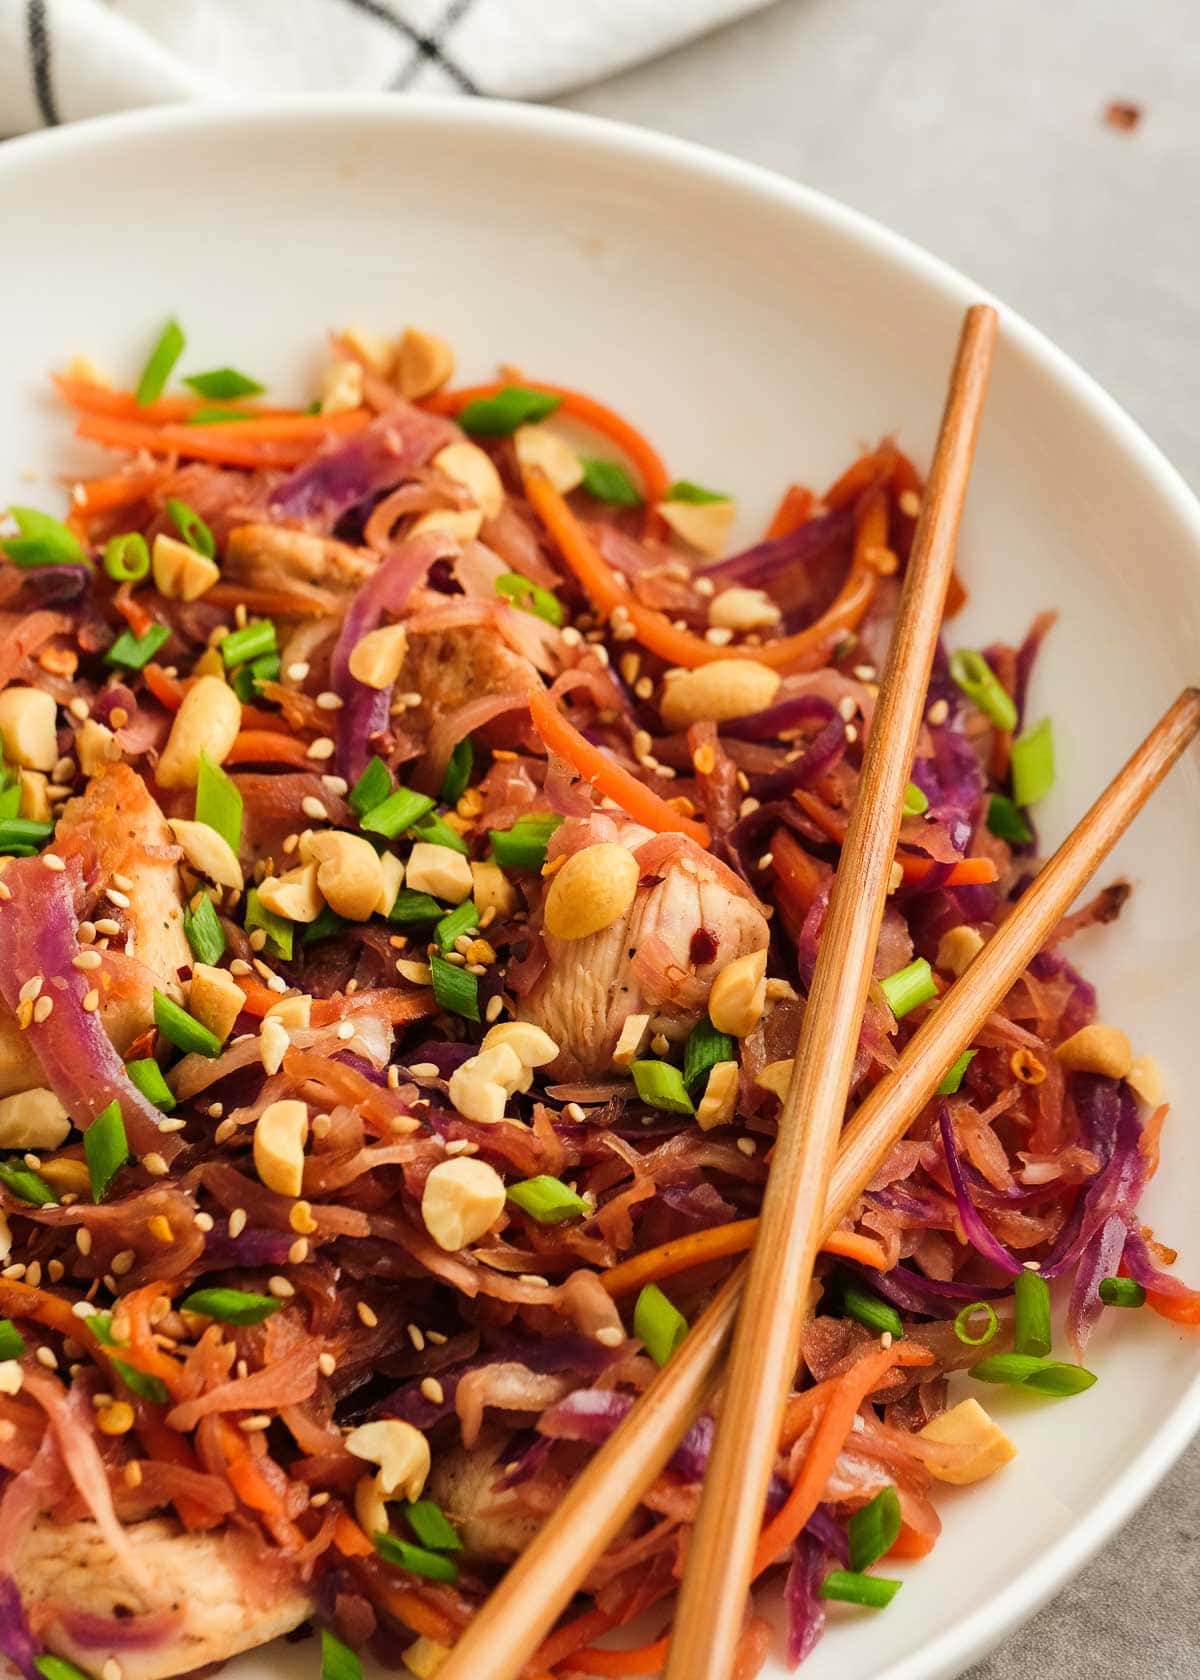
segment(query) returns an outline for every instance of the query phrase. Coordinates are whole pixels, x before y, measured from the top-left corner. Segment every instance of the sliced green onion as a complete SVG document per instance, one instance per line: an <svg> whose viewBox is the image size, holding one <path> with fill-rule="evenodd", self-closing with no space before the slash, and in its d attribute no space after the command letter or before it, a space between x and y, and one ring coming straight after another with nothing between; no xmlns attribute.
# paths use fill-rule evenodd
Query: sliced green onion
<svg viewBox="0 0 1200 1680"><path fill-rule="evenodd" d="M132 1365L120 1359L112 1358L110 1363L126 1386L139 1397L158 1404L165 1404L170 1398L165 1385L157 1376L149 1375Z"/></svg>
<svg viewBox="0 0 1200 1680"><path fill-rule="evenodd" d="M989 1356L970 1368L968 1374L980 1381L1027 1388L1037 1392L1060 1397L1073 1395L1091 1387L1097 1379L1094 1373L1082 1367L1033 1356L1012 1353Z"/></svg>
<svg viewBox="0 0 1200 1680"><path fill-rule="evenodd" d="M447 763L442 782L441 797L444 804L454 805L462 795L468 786L474 762L473 744L469 735L463 737L455 746Z"/></svg>
<svg viewBox="0 0 1200 1680"><path fill-rule="evenodd" d="M467 899L448 914L442 915L435 928L434 935L443 956L453 950L457 939L478 925L479 919L478 909L473 900Z"/></svg>
<svg viewBox="0 0 1200 1680"><path fill-rule="evenodd" d="M633 1326L635 1335L643 1344L650 1355L660 1367L665 1365L685 1338L688 1330L688 1322L666 1295L654 1283L642 1287L635 1304Z"/></svg>
<svg viewBox="0 0 1200 1680"><path fill-rule="evenodd" d="M899 1535L901 1524L901 1507L895 1487L889 1485L885 1487L866 1505L852 1515L847 1526L851 1567L854 1572L864 1571L890 1550Z"/></svg>
<svg viewBox="0 0 1200 1680"><path fill-rule="evenodd" d="M148 406L158 400L186 344L185 336L177 321L173 317L166 324L145 365L136 389L136 404L140 407Z"/></svg>
<svg viewBox="0 0 1200 1680"><path fill-rule="evenodd" d="M243 704L252 704L262 696L262 684L268 681L276 681L280 675L281 663L278 653L268 653L257 657L237 670L231 678L231 685Z"/></svg>
<svg viewBox="0 0 1200 1680"><path fill-rule="evenodd" d="M0 537L0 547L14 565L22 569L30 569L59 564L91 564L90 557L79 541L64 523L52 516L34 508L13 505L7 511L17 525L20 534L16 537Z"/></svg>
<svg viewBox="0 0 1200 1680"><path fill-rule="evenodd" d="M45 1680L93 1680L88 1674L69 1660L50 1653L44 1653L34 1658L34 1666Z"/></svg>
<svg viewBox="0 0 1200 1680"><path fill-rule="evenodd" d="M428 815L411 826L414 838L426 843L443 846L469 857L470 848L464 838L437 813Z"/></svg>
<svg viewBox="0 0 1200 1680"><path fill-rule="evenodd" d="M176 498L168 498L165 505L168 514L185 544L206 558L211 559L215 556L215 539L209 526L190 505Z"/></svg>
<svg viewBox="0 0 1200 1680"><path fill-rule="evenodd" d="M561 1180L549 1175L541 1175L509 1185L507 1189L507 1198L540 1224L556 1224L571 1218L588 1216L592 1210L587 1202Z"/></svg>
<svg viewBox="0 0 1200 1680"><path fill-rule="evenodd" d="M282 1301L272 1296L228 1287L209 1287L192 1292L180 1303L184 1310L236 1325L256 1325L281 1308Z"/></svg>
<svg viewBox="0 0 1200 1680"><path fill-rule="evenodd" d="M136 582L146 577L150 570L150 553L144 536L138 532L128 532L111 537L105 545L103 552L103 567L107 576L115 582Z"/></svg>
<svg viewBox="0 0 1200 1680"><path fill-rule="evenodd" d="M937 992L929 962L923 958L917 958L912 963L881 980L880 985L894 1016L899 1020L913 1009L935 997Z"/></svg>
<svg viewBox="0 0 1200 1680"><path fill-rule="evenodd" d="M265 388L261 383L233 368L222 367L206 372L184 377L182 382L199 396L207 400L220 402L237 398L262 394Z"/></svg>
<svg viewBox="0 0 1200 1680"><path fill-rule="evenodd" d="M639 1098L652 1107L669 1113L692 1114L696 1110L688 1093L680 1069L669 1063L655 1060L638 1060L629 1066Z"/></svg>
<svg viewBox="0 0 1200 1680"><path fill-rule="evenodd" d="M429 1498L416 1501L405 1502L403 1509L404 1517L420 1545L429 1550L440 1552L457 1551L463 1548L458 1534L437 1503Z"/></svg>
<svg viewBox="0 0 1200 1680"><path fill-rule="evenodd" d="M598 500L617 506L634 507L642 505L644 499L625 467L615 461L586 457L580 459L583 470L582 488Z"/></svg>
<svg viewBox="0 0 1200 1680"><path fill-rule="evenodd" d="M546 860L548 842L564 819L557 815L539 815L520 818L509 830L489 831L489 838L493 860L503 867L540 871Z"/></svg>
<svg viewBox="0 0 1200 1680"><path fill-rule="evenodd" d="M1011 799L1003 795L992 795L989 801L986 817L986 825L991 833L1008 842L1018 844L1027 844L1033 839L1032 832L1019 806Z"/></svg>
<svg viewBox="0 0 1200 1680"><path fill-rule="evenodd" d="M0 854L17 855L28 855L46 844L53 835L53 823L17 817L0 820Z"/></svg>
<svg viewBox="0 0 1200 1680"><path fill-rule="evenodd" d="M302 937L302 942L305 946L335 936L349 925L348 920L340 916L326 904L313 922L306 925Z"/></svg>
<svg viewBox="0 0 1200 1680"><path fill-rule="evenodd" d="M918 785L910 781L906 786L903 799L903 815L909 817L922 815L928 811L929 807L928 797Z"/></svg>
<svg viewBox="0 0 1200 1680"><path fill-rule="evenodd" d="M1015 704L981 653L971 649L958 649L950 658L950 674L957 685L979 710L985 713L998 729L1007 732L1014 730L1018 721Z"/></svg>
<svg viewBox="0 0 1200 1680"><path fill-rule="evenodd" d="M430 956L431 981L435 998L440 1008L475 1022L480 1020L477 976L447 961L436 953Z"/></svg>
<svg viewBox="0 0 1200 1680"><path fill-rule="evenodd" d="M400 786L380 803L368 809L361 819L360 826L366 832L377 833L387 838L393 838L411 828L419 819L432 811L434 806L433 799Z"/></svg>
<svg viewBox="0 0 1200 1680"><path fill-rule="evenodd" d="M999 1323L998 1316L989 1302L978 1301L963 1307L954 1320L954 1331L960 1341L969 1346L982 1346L993 1338L998 1331ZM971 1323L974 1318L981 1313L986 1315L980 1335L971 1335Z"/></svg>
<svg viewBox="0 0 1200 1680"><path fill-rule="evenodd" d="M562 605L553 593L518 573L507 573L496 578L495 585L496 592L511 601L513 605L540 618L556 627L561 627L564 622L565 614Z"/></svg>
<svg viewBox="0 0 1200 1680"><path fill-rule="evenodd" d="M719 1063L737 1060L737 1047L734 1038L717 1030L707 1018L703 1017L691 1030L685 1046L683 1074L683 1084L690 1091Z"/></svg>
<svg viewBox="0 0 1200 1680"><path fill-rule="evenodd" d="M19 813L21 794L21 786L19 774L0 763L0 821L6 821L17 817ZM0 736L0 756L3 751L3 742Z"/></svg>
<svg viewBox="0 0 1200 1680"><path fill-rule="evenodd" d="M1098 1289L1099 1298L1105 1306L1133 1309L1142 1307L1146 1301L1146 1291L1143 1286L1131 1278L1112 1276L1101 1279Z"/></svg>
<svg viewBox="0 0 1200 1680"><path fill-rule="evenodd" d="M936 1089L935 1095L946 1096L956 1094L960 1088L967 1068L978 1052L974 1049L967 1049L956 1061Z"/></svg>
<svg viewBox="0 0 1200 1680"><path fill-rule="evenodd" d="M34 1205L43 1206L57 1203L57 1192L31 1168L9 1161L0 1163L0 1182L15 1196Z"/></svg>
<svg viewBox="0 0 1200 1680"><path fill-rule="evenodd" d="M124 630L105 653L104 662L111 666L119 666L140 671L171 637L170 626L155 623L148 628L142 636L135 636L131 630Z"/></svg>
<svg viewBox="0 0 1200 1680"><path fill-rule="evenodd" d="M387 799L392 790L392 780L390 772L382 759L374 755L348 794L348 803L360 817L373 810Z"/></svg>
<svg viewBox="0 0 1200 1680"><path fill-rule="evenodd" d="M257 417L251 410L227 407L205 407L194 411L186 417L184 424L191 426L220 425L247 422Z"/></svg>
<svg viewBox="0 0 1200 1680"><path fill-rule="evenodd" d="M10 1319L0 1319L0 1360L9 1360L21 1357L26 1351L25 1340Z"/></svg>
<svg viewBox="0 0 1200 1680"><path fill-rule="evenodd" d="M185 907L183 918L184 932L193 953L199 962L212 966L217 964L225 949L226 943L225 935L211 898L205 893L200 893L196 900L196 908Z"/></svg>
<svg viewBox="0 0 1200 1680"><path fill-rule="evenodd" d="M521 425L540 421L558 408L563 400L559 396L517 385L504 386L492 396L475 399L465 405L457 417L459 425L468 433L491 436L509 436Z"/></svg>
<svg viewBox="0 0 1200 1680"><path fill-rule="evenodd" d="M176 1099L165 1079L157 1061L152 1058L144 1058L127 1063L125 1070L134 1086L150 1101L164 1113L170 1113L176 1106Z"/></svg>
<svg viewBox="0 0 1200 1680"><path fill-rule="evenodd" d="M1037 803L1050 791L1055 779L1055 762L1053 728L1050 718L1045 718L1013 740L1011 751L1011 774L1014 797L1021 806L1028 806Z"/></svg>
<svg viewBox="0 0 1200 1680"><path fill-rule="evenodd" d="M260 619L251 621L241 628L233 631L220 642L219 647L226 670L264 654L278 652L276 628L272 620Z"/></svg>
<svg viewBox="0 0 1200 1680"><path fill-rule="evenodd" d="M320 1680L363 1680L361 1661L356 1653L327 1628L320 1628L321 1647L321 1663Z"/></svg>
<svg viewBox="0 0 1200 1680"><path fill-rule="evenodd" d="M437 920L445 916L444 906L429 894L402 887L388 915L388 920L404 925L414 925Z"/></svg>
<svg viewBox="0 0 1200 1680"><path fill-rule="evenodd" d="M827 1575L818 1590L818 1597L875 1609L885 1609L893 1600L903 1583L897 1580L847 1571L837 1570Z"/></svg>
<svg viewBox="0 0 1200 1680"><path fill-rule="evenodd" d="M116 1173L129 1157L129 1148L119 1102L115 1099L98 1114L84 1134L84 1149L93 1201L98 1203L102 1201Z"/></svg>
<svg viewBox="0 0 1200 1680"><path fill-rule="evenodd" d="M201 748L195 799L195 820L208 826L221 835L236 855L240 846L243 818L243 799L237 787L228 774Z"/></svg>
<svg viewBox="0 0 1200 1680"><path fill-rule="evenodd" d="M153 1010L156 1027L163 1037L185 1053L197 1053L211 1058L221 1054L222 1041L209 1029L156 988L153 994Z"/></svg>
<svg viewBox="0 0 1200 1680"><path fill-rule="evenodd" d="M93 1313L86 1320L87 1327L99 1342L108 1347L123 1346L112 1333L112 1313L108 1311Z"/></svg>
<svg viewBox="0 0 1200 1680"><path fill-rule="evenodd" d="M732 500L728 494L711 490L687 480L678 480L671 484L662 497L662 501L687 503L695 505L726 502Z"/></svg>
<svg viewBox="0 0 1200 1680"><path fill-rule="evenodd" d="M243 924L247 934L260 927L266 935L265 949L280 960L291 961L293 957L295 924L267 908L261 901L256 889L250 888L246 895Z"/></svg>
<svg viewBox="0 0 1200 1680"><path fill-rule="evenodd" d="M899 1314L893 1306L869 1290L848 1278L844 1278L842 1282L841 1295L843 1309L846 1314L876 1333L888 1333L897 1341L905 1336L904 1326Z"/></svg>
<svg viewBox="0 0 1200 1680"><path fill-rule="evenodd" d="M409 1543L383 1531L373 1535L373 1543L377 1552L384 1560L413 1574L444 1582L455 1582L458 1576L458 1568L453 1559L443 1554Z"/></svg>
<svg viewBox="0 0 1200 1680"><path fill-rule="evenodd" d="M1031 1270L1023 1270L1014 1281L1014 1350L1017 1355L1028 1355L1041 1358L1049 1354L1052 1346L1050 1291L1045 1279Z"/></svg>

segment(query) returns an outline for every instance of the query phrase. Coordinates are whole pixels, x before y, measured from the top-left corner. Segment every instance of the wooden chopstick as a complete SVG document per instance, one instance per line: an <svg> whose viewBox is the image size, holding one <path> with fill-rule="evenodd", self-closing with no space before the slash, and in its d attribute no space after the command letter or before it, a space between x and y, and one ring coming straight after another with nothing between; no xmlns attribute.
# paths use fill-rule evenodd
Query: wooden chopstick
<svg viewBox="0 0 1200 1680"><path fill-rule="evenodd" d="M900 602L807 1000L790 1084L785 1097L735 1331L716 1434L688 1552L666 1670L667 1680L724 1680L733 1668L787 1393L794 1380L803 1318L822 1232L822 1217L842 1126L909 778L935 653L996 336L997 313L988 305L975 305L964 320L934 458L904 580Z"/></svg>
<svg viewBox="0 0 1200 1680"><path fill-rule="evenodd" d="M467 1627L441 1671L440 1680L515 1680L595 1563L627 1521L719 1381L721 1359L748 1267L745 1261L732 1274L618 1430L594 1455L557 1509L506 1574L483 1609ZM926 1103L949 1068L1019 976L1175 762L1200 733L1200 691L1191 688L1179 697L1043 868L1006 921L909 1042L896 1068L880 1081L843 1134L822 1226L827 1235L843 1221L892 1147Z"/></svg>

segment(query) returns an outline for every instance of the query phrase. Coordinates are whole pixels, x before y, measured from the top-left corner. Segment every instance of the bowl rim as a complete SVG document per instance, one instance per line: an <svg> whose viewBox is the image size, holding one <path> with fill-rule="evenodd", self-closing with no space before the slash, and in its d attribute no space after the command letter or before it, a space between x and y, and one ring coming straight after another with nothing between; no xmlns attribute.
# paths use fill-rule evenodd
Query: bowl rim
<svg viewBox="0 0 1200 1680"><path fill-rule="evenodd" d="M952 265L874 218L798 181L692 141L591 114L502 100L406 95L329 92L225 98L154 106L108 114L14 137L0 146L0 186L30 164L134 137L198 133L233 125L370 122L387 127L487 131L561 143L585 156L612 155L670 169L798 215L844 237L869 259L902 270L907 277L962 307L976 301L992 302L1001 312L1001 334L1091 415L1167 503L1194 546L1200 572L1200 499L1145 431L1103 386L1026 319ZM945 1631L934 1634L920 1650L879 1670L875 1680L949 1680L993 1649L1006 1634L1030 1618L1091 1559L1157 1486L1200 1429L1200 1365L1195 1380L1110 1487L1076 1512L1069 1528L1000 1590Z"/></svg>

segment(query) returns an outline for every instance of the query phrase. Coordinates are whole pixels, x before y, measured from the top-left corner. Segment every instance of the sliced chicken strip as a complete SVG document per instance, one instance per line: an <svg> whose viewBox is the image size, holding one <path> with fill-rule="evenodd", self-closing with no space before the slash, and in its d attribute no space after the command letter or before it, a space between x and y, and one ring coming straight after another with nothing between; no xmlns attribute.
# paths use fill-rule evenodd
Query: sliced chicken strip
<svg viewBox="0 0 1200 1680"><path fill-rule="evenodd" d="M226 577L265 589L289 589L299 585L302 591L331 592L332 601L362 585L378 567L379 557L371 551L328 538L263 522L238 526L229 532L222 569Z"/></svg>
<svg viewBox="0 0 1200 1680"><path fill-rule="evenodd" d="M504 1478L505 1466L500 1462L508 1437L500 1436L483 1441L472 1449L454 1448L436 1455L428 1487L428 1495L438 1501L459 1532L464 1548L472 1557L492 1561L511 1561L524 1549L540 1527L539 1519L514 1508L512 1496L497 1486Z"/></svg>

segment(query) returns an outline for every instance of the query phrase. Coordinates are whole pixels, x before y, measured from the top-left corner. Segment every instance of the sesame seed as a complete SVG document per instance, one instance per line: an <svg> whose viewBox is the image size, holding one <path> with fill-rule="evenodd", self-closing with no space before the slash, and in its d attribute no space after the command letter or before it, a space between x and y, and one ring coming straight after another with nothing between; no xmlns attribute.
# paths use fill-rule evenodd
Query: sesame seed
<svg viewBox="0 0 1200 1680"><path fill-rule="evenodd" d="M758 868L761 870L766 870L770 868L773 862L773 852L768 851L762 855L758 861Z"/></svg>
<svg viewBox="0 0 1200 1680"><path fill-rule="evenodd" d="M228 1220L228 1233L230 1237L236 1239L245 1228L247 1221L247 1214L244 1208L238 1207L231 1211Z"/></svg>
<svg viewBox="0 0 1200 1680"><path fill-rule="evenodd" d="M102 958L99 952L92 950L78 952L72 959L72 966L80 970L91 970L100 967L102 963Z"/></svg>
<svg viewBox="0 0 1200 1680"><path fill-rule="evenodd" d="M940 698L931 705L926 715L929 724L935 726L945 723L949 715L949 704L945 698Z"/></svg>
<svg viewBox="0 0 1200 1680"><path fill-rule="evenodd" d="M328 813L326 808L319 799L311 795L306 795L301 802L301 807L303 814L315 820L327 821Z"/></svg>
<svg viewBox="0 0 1200 1680"><path fill-rule="evenodd" d="M20 1262L16 1262L3 1269L0 1275L6 1279L19 1279L23 1278L26 1268L24 1263Z"/></svg>
<svg viewBox="0 0 1200 1680"><path fill-rule="evenodd" d="M38 996L33 1008L33 1018L36 1023L40 1024L47 1020L53 1011L54 1005L53 999L47 995Z"/></svg>
<svg viewBox="0 0 1200 1680"><path fill-rule="evenodd" d="M880 1337L880 1346L882 1350L886 1351L892 1346L893 1340L893 1334L889 1331L883 1331Z"/></svg>
<svg viewBox="0 0 1200 1680"><path fill-rule="evenodd" d="M81 1300L72 1304L71 1311L74 1316L85 1319L93 1315L98 1311L93 1302Z"/></svg>
<svg viewBox="0 0 1200 1680"><path fill-rule="evenodd" d="M295 1289L288 1279L278 1275L270 1277L267 1287L270 1293L278 1299L291 1299L295 1294Z"/></svg>
<svg viewBox="0 0 1200 1680"><path fill-rule="evenodd" d="M236 977L243 977L249 975L252 971L251 965L245 959L239 958L234 958L230 964L230 973Z"/></svg>
<svg viewBox="0 0 1200 1680"><path fill-rule="evenodd" d="M232 1118L228 1118L220 1122L213 1134L215 1143L222 1144L235 1134L238 1128L236 1121Z"/></svg>
<svg viewBox="0 0 1200 1680"><path fill-rule="evenodd" d="M332 757L336 749L334 741L326 735L315 739L307 750L306 756L314 760L323 761Z"/></svg>
<svg viewBox="0 0 1200 1680"><path fill-rule="evenodd" d="M321 777L322 784L332 793L337 796L343 796L349 791L349 785L346 779L339 775L323 773Z"/></svg>
<svg viewBox="0 0 1200 1680"><path fill-rule="evenodd" d="M7 902L11 900L12 896L11 890L6 883L0 881L0 900Z"/></svg>
<svg viewBox="0 0 1200 1680"><path fill-rule="evenodd" d="M288 1261L292 1264L301 1264L307 1259L309 1250L308 1238L300 1237L290 1246L288 1253Z"/></svg>
<svg viewBox="0 0 1200 1680"><path fill-rule="evenodd" d="M268 1414L255 1414L240 1420L239 1427L246 1432L258 1432L268 1430L272 1420Z"/></svg>
<svg viewBox="0 0 1200 1680"><path fill-rule="evenodd" d="M445 1334L436 1330L430 1329L425 1332L427 1341L434 1345L439 1346L445 1345L448 1339Z"/></svg>
<svg viewBox="0 0 1200 1680"><path fill-rule="evenodd" d="M119 922L112 918L102 918L95 921L95 930L97 934L109 938L118 936L122 930Z"/></svg>
<svg viewBox="0 0 1200 1680"><path fill-rule="evenodd" d="M53 872L63 872L66 866L63 859L54 853L47 852L40 855L45 867Z"/></svg>
<svg viewBox="0 0 1200 1680"><path fill-rule="evenodd" d="M115 1276L124 1276L132 1269L136 1261L136 1252L132 1249L125 1249L114 1255L111 1264L111 1270Z"/></svg>
<svg viewBox="0 0 1200 1680"><path fill-rule="evenodd" d="M387 1075L387 1084L389 1089L394 1090L398 1089L400 1081L399 1073L399 1069L395 1064L388 1066Z"/></svg>
<svg viewBox="0 0 1200 1680"><path fill-rule="evenodd" d="M39 1287L41 1283L42 1271L41 1265L39 1261L33 1261L28 1266L25 1280L30 1286L35 1288Z"/></svg>
<svg viewBox="0 0 1200 1680"><path fill-rule="evenodd" d="M206 1212L200 1211L195 1214L194 1221L196 1228L205 1233L211 1232L214 1228L214 1221L212 1216Z"/></svg>
<svg viewBox="0 0 1200 1680"><path fill-rule="evenodd" d="M265 929L261 928L255 928L248 934L248 942L251 949L256 952L261 952L265 947L267 936Z"/></svg>
<svg viewBox="0 0 1200 1680"><path fill-rule="evenodd" d="M78 1251L85 1256L91 1252L92 1244L92 1233L87 1227L81 1225L76 1229L75 1240Z"/></svg>
<svg viewBox="0 0 1200 1680"><path fill-rule="evenodd" d="M61 1260L54 1258L49 1261L47 1267L48 1277L51 1282L59 1282L65 1274L65 1268Z"/></svg>
<svg viewBox="0 0 1200 1680"><path fill-rule="evenodd" d="M318 1367L322 1374L328 1377L332 1375L336 1369L336 1358L328 1352L322 1352L318 1357Z"/></svg>
<svg viewBox="0 0 1200 1680"><path fill-rule="evenodd" d="M353 1038L355 1034L355 1028L352 1022L348 1021L342 1021L338 1026L336 1030L336 1036L341 1041L346 1042Z"/></svg>
<svg viewBox="0 0 1200 1680"><path fill-rule="evenodd" d="M272 974L267 977L266 982L268 989L279 994L285 994L288 988L286 982L281 975Z"/></svg>
<svg viewBox="0 0 1200 1680"><path fill-rule="evenodd" d="M757 1151L757 1146L754 1139L743 1136L737 1140L737 1146L740 1152L749 1157L753 1157Z"/></svg>
<svg viewBox="0 0 1200 1680"><path fill-rule="evenodd" d="M569 1120L575 1123L581 1123L586 1120L586 1112L578 1102L569 1102L564 1109L564 1116Z"/></svg>
<svg viewBox="0 0 1200 1680"><path fill-rule="evenodd" d="M356 1304L356 1312L362 1324L370 1329L378 1326L378 1317L366 1301L358 1300Z"/></svg>
<svg viewBox="0 0 1200 1680"><path fill-rule="evenodd" d="M144 1169L152 1176L156 1177L166 1175L168 1171L168 1164L162 1155L156 1152L151 1152L141 1157L141 1163Z"/></svg>
<svg viewBox="0 0 1200 1680"><path fill-rule="evenodd" d="M309 1501L309 1505L313 1508L321 1508L328 1504L331 1498L331 1493L327 1490L322 1490L312 1495Z"/></svg>
<svg viewBox="0 0 1200 1680"><path fill-rule="evenodd" d="M87 702L82 697L76 696L68 704L67 709L78 721L86 721L90 715L90 708Z"/></svg>
<svg viewBox="0 0 1200 1680"><path fill-rule="evenodd" d="M921 499L917 493L910 489L902 492L898 499L899 510L908 517L916 518L921 510Z"/></svg>
<svg viewBox="0 0 1200 1680"><path fill-rule="evenodd" d="M855 716L857 709L857 703L852 696L846 695L838 703L838 711L842 719L848 722Z"/></svg>
<svg viewBox="0 0 1200 1680"><path fill-rule="evenodd" d="M73 780L76 768L75 761L70 755L62 755L56 762L51 772L51 780L56 783L65 783Z"/></svg>
<svg viewBox="0 0 1200 1680"><path fill-rule="evenodd" d="M223 1104L219 1101L214 1101L208 1105L206 1112L209 1117L215 1119L220 1119L223 1113Z"/></svg>
<svg viewBox="0 0 1200 1680"><path fill-rule="evenodd" d="M518 1281L522 1282L528 1285L539 1287L549 1287L549 1280L542 1276L535 1274L524 1274L518 1274Z"/></svg>
<svg viewBox="0 0 1200 1680"><path fill-rule="evenodd" d="M46 1369L58 1369L58 1360L52 1349L46 1346L40 1346L36 1351L36 1358Z"/></svg>
<svg viewBox="0 0 1200 1680"><path fill-rule="evenodd" d="M309 673L309 664L304 661L296 661L287 666L286 675L290 681L298 683L304 681Z"/></svg>
<svg viewBox="0 0 1200 1680"><path fill-rule="evenodd" d="M621 1345L625 1339L624 1330L617 1326L603 1326L595 1331L595 1340L602 1345L610 1348L614 1348Z"/></svg>
<svg viewBox="0 0 1200 1680"><path fill-rule="evenodd" d="M441 1405L444 1400L444 1391L441 1384L435 1377L430 1376L423 1379L420 1385L420 1392L429 1402L435 1405Z"/></svg>
<svg viewBox="0 0 1200 1680"><path fill-rule="evenodd" d="M425 1338L419 1327L414 1323L409 1323L406 1328L411 1343L415 1351L420 1352L425 1348Z"/></svg>
<svg viewBox="0 0 1200 1680"><path fill-rule="evenodd" d="M123 1671L118 1661L114 1658L109 1658L103 1664L101 1670L101 1680L123 1680Z"/></svg>
<svg viewBox="0 0 1200 1680"><path fill-rule="evenodd" d="M44 983L44 978L40 973L32 976L24 982L19 991L18 998L20 1002L34 1001L39 995Z"/></svg>
<svg viewBox="0 0 1200 1680"><path fill-rule="evenodd" d="M165 1134L172 1134L183 1130L186 1124L185 1120L177 1117L173 1118L162 1118L156 1123L159 1131Z"/></svg>
<svg viewBox="0 0 1200 1680"><path fill-rule="evenodd" d="M334 691L323 691L316 696L316 704L319 709L332 711L340 709L344 704L344 700Z"/></svg>

